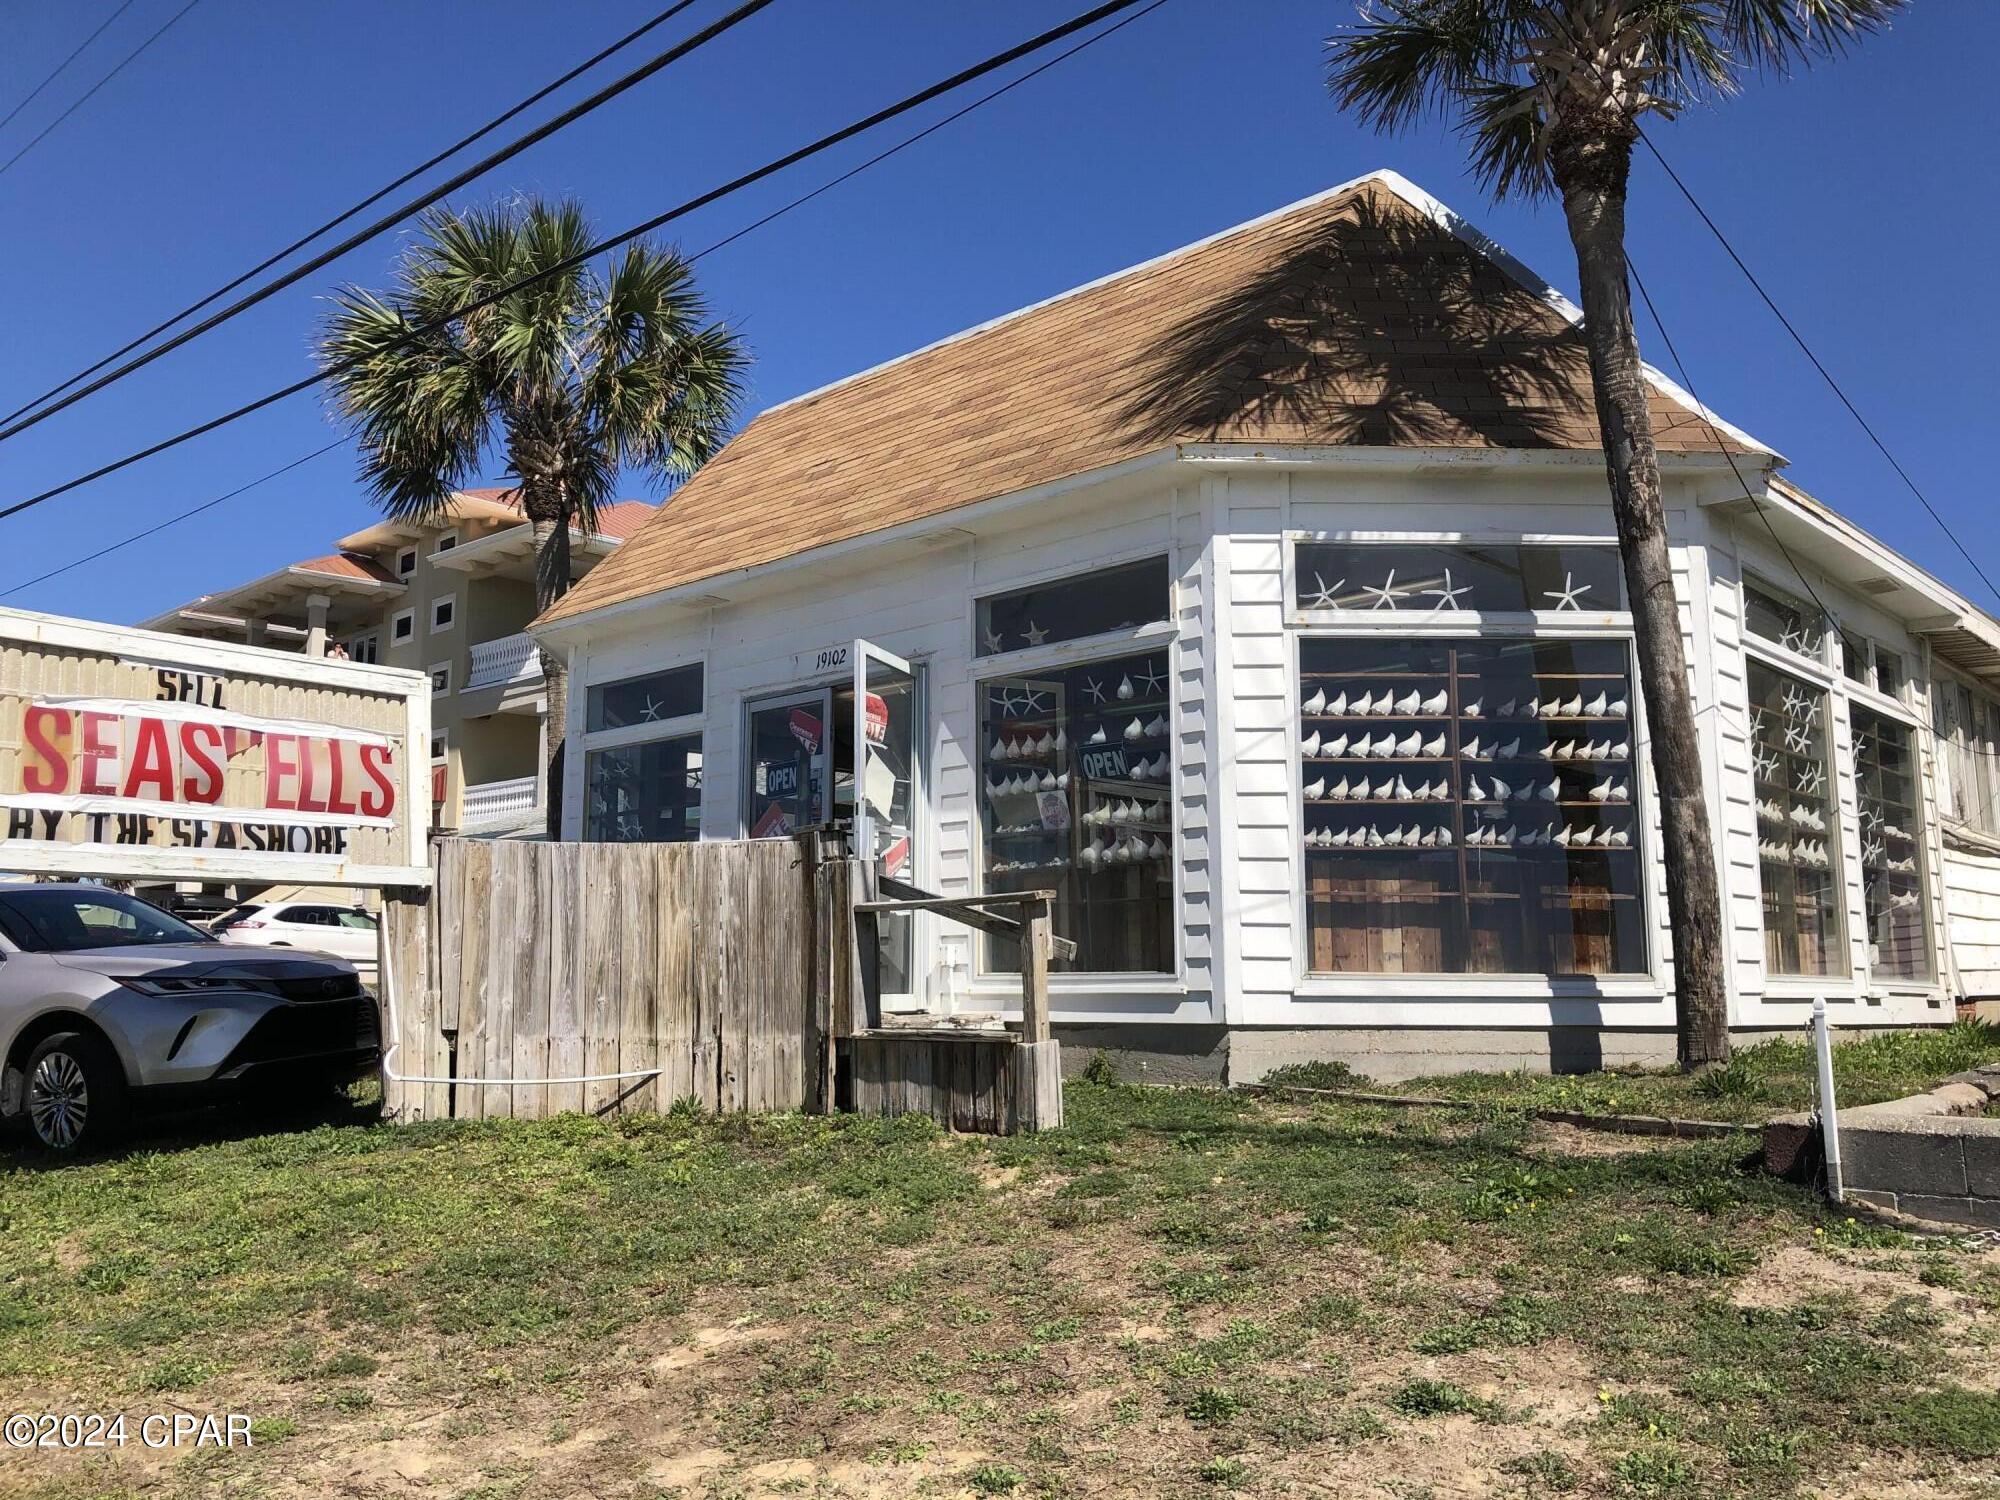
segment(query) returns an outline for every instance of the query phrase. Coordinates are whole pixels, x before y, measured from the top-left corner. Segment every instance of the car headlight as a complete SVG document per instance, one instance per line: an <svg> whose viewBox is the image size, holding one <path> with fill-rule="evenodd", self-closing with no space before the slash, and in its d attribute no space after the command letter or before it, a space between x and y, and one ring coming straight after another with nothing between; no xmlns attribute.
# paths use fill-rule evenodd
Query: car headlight
<svg viewBox="0 0 2000 1500"><path fill-rule="evenodd" d="M159 997L174 997L228 991L239 991L257 988L252 982L243 979L221 976L171 976L167 977L120 977L117 982L142 994Z"/></svg>

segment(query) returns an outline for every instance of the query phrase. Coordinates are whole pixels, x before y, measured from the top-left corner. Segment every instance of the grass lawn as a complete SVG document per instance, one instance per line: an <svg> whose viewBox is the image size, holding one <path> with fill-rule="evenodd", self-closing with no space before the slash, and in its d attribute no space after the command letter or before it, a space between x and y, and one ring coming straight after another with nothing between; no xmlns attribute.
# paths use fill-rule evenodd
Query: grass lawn
<svg viewBox="0 0 2000 1500"><path fill-rule="evenodd" d="M1521 1073L1469 1073L1386 1085L1384 1091L1477 1100L1515 1108L1539 1108L1758 1123L1778 1114L1814 1107L1815 1065L1810 1039L1797 1040L1775 1039L1739 1049L1729 1067L1695 1078L1667 1071L1634 1070L1553 1076ZM1945 1076L2000 1060L2000 1026L1966 1022L1934 1029L1887 1032L1838 1045L1835 1050L1836 1092L1841 1108L1878 1102L1927 1090ZM1364 1088L1372 1086L1336 1065L1302 1064L1277 1071L1267 1081L1308 1086Z"/></svg>
<svg viewBox="0 0 2000 1500"><path fill-rule="evenodd" d="M1745 1172L1739 1144L1634 1142L1534 1124L1499 1108L1449 1115L1081 1083L1068 1090L1069 1129L1033 1140L954 1139L919 1121L656 1118L314 1128L261 1136L157 1140L125 1159L58 1170L0 1166L0 1410L242 1411L257 1419L257 1446L236 1452L0 1455L0 1491L18 1495L539 1497L1046 1495L1631 1496L2000 1496L1999 1250L1906 1239L1828 1216L1805 1192Z"/></svg>

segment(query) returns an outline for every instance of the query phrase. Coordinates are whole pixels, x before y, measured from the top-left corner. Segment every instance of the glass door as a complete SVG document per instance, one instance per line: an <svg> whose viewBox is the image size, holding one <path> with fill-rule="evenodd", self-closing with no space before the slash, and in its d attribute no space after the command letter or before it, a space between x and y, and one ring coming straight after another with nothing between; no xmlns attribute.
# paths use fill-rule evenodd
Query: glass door
<svg viewBox="0 0 2000 1500"><path fill-rule="evenodd" d="M830 736L829 694L824 688L763 700L750 706L746 728L744 828L750 838L781 837L822 820Z"/></svg>
<svg viewBox="0 0 2000 1500"><path fill-rule="evenodd" d="M921 742L920 682L917 671L909 662L860 639L855 643L851 711L853 820L856 852L872 863L879 876L916 884L921 795L918 748ZM885 1009L922 1009L923 985L917 923L911 914L896 914L881 923L881 992Z"/></svg>

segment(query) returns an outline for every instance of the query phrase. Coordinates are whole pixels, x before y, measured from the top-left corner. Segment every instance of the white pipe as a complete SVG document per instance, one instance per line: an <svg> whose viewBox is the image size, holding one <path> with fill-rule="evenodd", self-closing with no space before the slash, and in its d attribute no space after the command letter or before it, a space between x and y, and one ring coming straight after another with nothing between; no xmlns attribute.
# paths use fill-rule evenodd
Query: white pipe
<svg viewBox="0 0 2000 1500"><path fill-rule="evenodd" d="M384 923L380 930L383 935L378 942L378 976L386 1014L384 1019L391 1041L383 1053L380 1065L386 1079L399 1083L514 1087L571 1085L658 1077L663 1070L657 1068L637 1071L534 1079L502 1079L471 1077L437 1077L401 1074L395 1070L392 1060L400 1049L400 1034L395 1011L395 975L386 934L388 927Z"/></svg>
<svg viewBox="0 0 2000 1500"><path fill-rule="evenodd" d="M1836 1204L1844 1202L1844 1181L1834 1085L1832 1046L1826 1003L1822 997L1813 1001L1812 1022L1817 1060L1820 1112L1829 1199Z"/></svg>

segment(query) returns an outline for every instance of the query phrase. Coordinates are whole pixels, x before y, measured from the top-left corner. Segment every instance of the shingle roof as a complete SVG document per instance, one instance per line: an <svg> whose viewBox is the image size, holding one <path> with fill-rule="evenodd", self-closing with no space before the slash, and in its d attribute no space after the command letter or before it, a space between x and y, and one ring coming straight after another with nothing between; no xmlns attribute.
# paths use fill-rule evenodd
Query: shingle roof
<svg viewBox="0 0 2000 1500"><path fill-rule="evenodd" d="M400 583L399 579L390 571L369 558L345 553L341 553L302 561L292 565L292 570L322 573L332 576L354 578L386 583Z"/></svg>
<svg viewBox="0 0 2000 1500"><path fill-rule="evenodd" d="M551 622L1129 460L1183 441L1593 449L1601 447L1583 342L1564 303L1511 262L1476 251L1440 207L1389 173L1375 175L762 412L618 550L542 617ZM1688 400L1657 381L1649 403L1661 451L1714 451L1716 434ZM1742 453L1741 435L1725 426L1723 440Z"/></svg>

